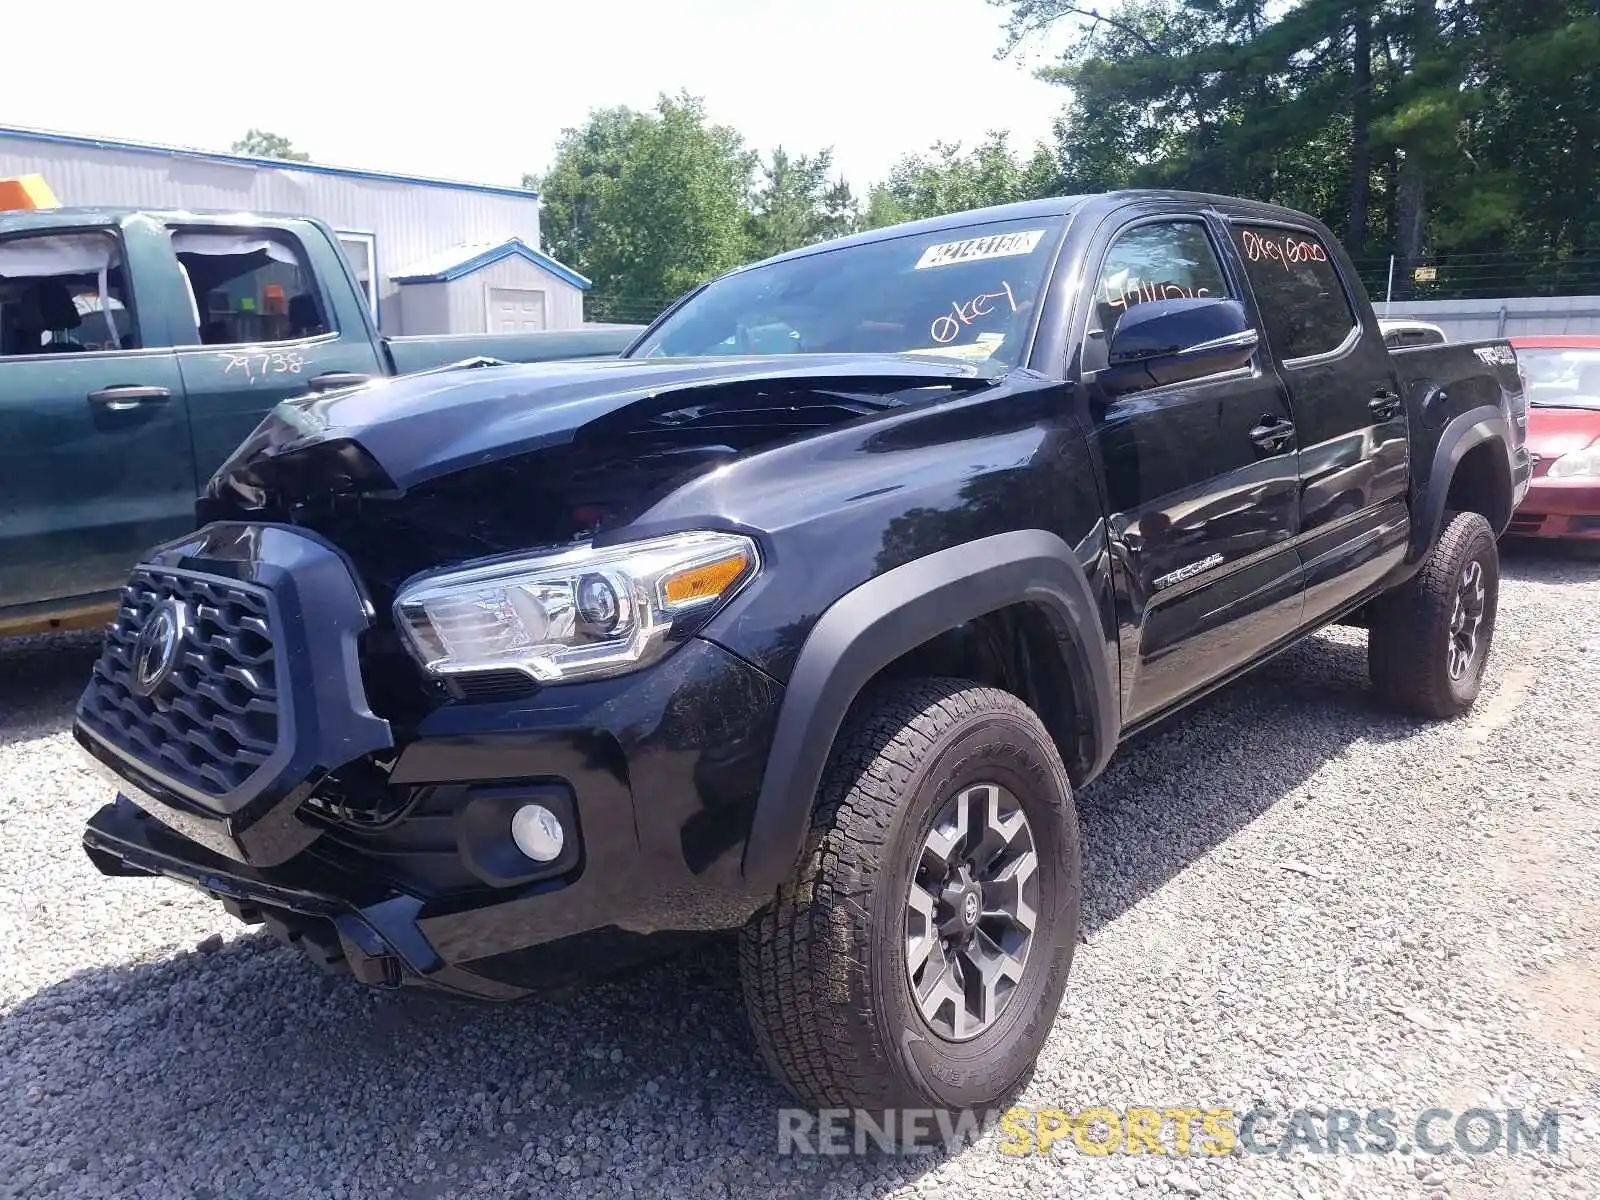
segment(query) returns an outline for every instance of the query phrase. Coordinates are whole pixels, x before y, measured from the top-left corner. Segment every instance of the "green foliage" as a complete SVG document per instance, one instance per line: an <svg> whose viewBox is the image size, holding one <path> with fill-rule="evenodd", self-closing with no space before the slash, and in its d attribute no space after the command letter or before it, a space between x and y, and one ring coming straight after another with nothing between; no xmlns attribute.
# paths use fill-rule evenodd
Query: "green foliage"
<svg viewBox="0 0 1600 1200"><path fill-rule="evenodd" d="M248 155L296 161L310 161L310 154L295 149L287 137L252 127L244 136L233 143L231 147L232 152Z"/></svg>
<svg viewBox="0 0 1600 1200"><path fill-rule="evenodd" d="M710 122L699 99L684 94L662 97L649 113L622 108L596 110L581 127L565 130L550 169L541 176L525 176L523 185L541 191L544 248L593 279L600 315L637 320L710 277L746 261L853 231L859 220L857 204L846 183L830 181L831 151L792 157L780 147L764 164L733 129Z"/></svg>
<svg viewBox="0 0 1600 1200"><path fill-rule="evenodd" d="M751 211L746 225L752 257L762 258L853 232L860 222L859 207L847 183L828 179L832 164L831 150L792 159L780 146L759 169L759 179L751 199Z"/></svg>
<svg viewBox="0 0 1600 1200"><path fill-rule="evenodd" d="M542 189L545 246L597 282L595 297L628 297L634 309L591 304L604 315L643 320L686 289L733 265L856 230L1039 196L1145 186L1184 188L1277 201L1316 215L1341 234L1376 283L1394 252L1399 296L1410 286L1413 265L1440 255L1516 254L1525 267L1495 283L1506 291L1539 286L1600 254L1600 19L1591 0L1125 0L1098 9L1062 0L988 0L1006 11L1012 44L1046 29L1071 31L1060 61L1038 73L1063 88L1065 102L1050 145L1018 151L1000 131L969 147L946 142L906 155L859 204L845 183L830 181L831 152L792 155L781 147L762 161L731 128L710 124L699 100L664 96L651 112L604 108L564 134L549 171L525 183Z"/></svg>
<svg viewBox="0 0 1600 1200"><path fill-rule="evenodd" d="M543 237L549 252L592 278L600 295L624 295L664 302L747 258L746 205L754 159L735 130L709 122L697 98L662 96L650 113L620 107L596 111L582 127L564 131L553 165L544 176L524 182L540 189L543 200Z"/></svg>
<svg viewBox="0 0 1600 1200"><path fill-rule="evenodd" d="M1049 195L1057 191L1061 175L1053 156L1041 145L1025 160L1010 149L1007 134L993 131L984 141L965 153L959 143L936 143L928 153L908 155L893 167L887 181L870 192L865 223L870 229L893 223Z"/></svg>
<svg viewBox="0 0 1600 1200"><path fill-rule="evenodd" d="M1097 10L1061 0L989 0L1007 11L1010 45L1049 28L1074 30L1062 61L1039 74L1069 89L1070 99L1055 132L1063 188L1088 192L1126 185L1175 186L1267 199L1312 211L1356 245L1396 252L1400 281L1410 280L1410 265L1433 253L1527 250L1532 264L1596 250L1600 227L1600 20L1588 0L1297 0L1286 5L1258 0L1132 0Z"/></svg>
<svg viewBox="0 0 1600 1200"><path fill-rule="evenodd" d="M644 291L656 294L678 294L746 259L745 204L754 159L734 129L707 124L699 102L687 96L676 100L663 98L654 115L638 123L617 181L604 198L603 225L612 237L601 265L604 279L631 279Z"/></svg>
<svg viewBox="0 0 1600 1200"><path fill-rule="evenodd" d="M582 128L564 130L552 167L541 177L524 175L523 186L541 191L541 234L545 249L557 258L595 278L598 232L603 197L614 187L630 149L633 132L643 117L630 109L618 107L593 111Z"/></svg>

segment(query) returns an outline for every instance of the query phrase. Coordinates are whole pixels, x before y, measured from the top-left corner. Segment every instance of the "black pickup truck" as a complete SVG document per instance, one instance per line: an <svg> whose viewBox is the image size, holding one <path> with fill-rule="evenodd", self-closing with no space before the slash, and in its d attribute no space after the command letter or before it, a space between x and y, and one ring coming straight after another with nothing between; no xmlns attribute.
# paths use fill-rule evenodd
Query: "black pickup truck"
<svg viewBox="0 0 1600 1200"><path fill-rule="evenodd" d="M1024 1076L1058 1014L1077 938L1080 863L1073 795L1135 733L1331 621L1367 625L1373 683L1382 700L1430 718L1464 713L1479 692L1495 626L1497 541L1526 485L1525 409L1514 355L1503 341L1389 352L1349 260L1325 228L1297 212L1215 196L1137 192L1030 202L875 231L736 270L681 299L616 360L462 369L284 402L224 465L200 504L198 532L158 547L134 571L77 714L76 737L121 792L88 822L86 850L104 873L171 875L365 983L510 999L651 953L674 934L741 930L743 990L765 1060L802 1100L816 1105L978 1107L1004 1097Z"/></svg>

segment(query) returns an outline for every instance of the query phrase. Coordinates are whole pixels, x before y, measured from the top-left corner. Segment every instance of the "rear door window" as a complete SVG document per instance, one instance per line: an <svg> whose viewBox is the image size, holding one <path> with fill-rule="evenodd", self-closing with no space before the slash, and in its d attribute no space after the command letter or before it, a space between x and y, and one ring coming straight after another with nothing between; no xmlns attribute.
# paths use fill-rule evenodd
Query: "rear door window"
<svg viewBox="0 0 1600 1200"><path fill-rule="evenodd" d="M1291 360L1329 353L1341 347L1359 324L1327 247L1315 234L1302 229L1280 226L1235 224L1234 237L1262 317L1269 343L1279 360Z"/></svg>

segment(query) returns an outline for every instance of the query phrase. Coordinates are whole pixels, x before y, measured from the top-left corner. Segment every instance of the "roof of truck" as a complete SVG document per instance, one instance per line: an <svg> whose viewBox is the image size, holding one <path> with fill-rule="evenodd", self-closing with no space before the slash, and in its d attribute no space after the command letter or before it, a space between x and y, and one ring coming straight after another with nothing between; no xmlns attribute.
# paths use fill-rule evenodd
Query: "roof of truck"
<svg viewBox="0 0 1600 1200"><path fill-rule="evenodd" d="M1288 220L1321 228L1315 218L1286 207L1241 198L1206 193L1160 189L1127 189L1110 192L1049 197L952 213L874 229L826 242L805 246L762 261L771 263L850 246L998 221L1054 218L1068 215L1084 208L1112 209L1125 204L1152 200L1181 201L1199 208L1223 206L1266 220Z"/></svg>
<svg viewBox="0 0 1600 1200"><path fill-rule="evenodd" d="M42 230L115 225L128 218L143 215L166 221L200 218L215 222L218 218L243 225L271 222L314 220L301 214L196 208L163 209L146 206L64 206L59 208L26 210L0 210L0 235L15 232L36 232Z"/></svg>

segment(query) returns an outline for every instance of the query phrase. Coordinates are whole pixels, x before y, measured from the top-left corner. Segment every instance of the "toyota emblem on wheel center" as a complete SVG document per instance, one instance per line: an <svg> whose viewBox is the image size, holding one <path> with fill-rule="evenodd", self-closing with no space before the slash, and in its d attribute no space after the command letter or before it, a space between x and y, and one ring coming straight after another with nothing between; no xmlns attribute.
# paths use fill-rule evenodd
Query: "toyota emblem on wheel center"
<svg viewBox="0 0 1600 1200"><path fill-rule="evenodd" d="M142 696L151 696L171 674L178 661L184 636L190 624L187 604L176 597L167 597L156 606L135 644L132 657L133 677L133 691Z"/></svg>

